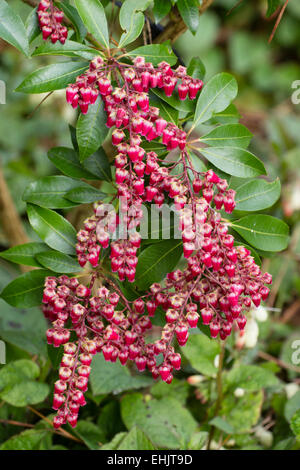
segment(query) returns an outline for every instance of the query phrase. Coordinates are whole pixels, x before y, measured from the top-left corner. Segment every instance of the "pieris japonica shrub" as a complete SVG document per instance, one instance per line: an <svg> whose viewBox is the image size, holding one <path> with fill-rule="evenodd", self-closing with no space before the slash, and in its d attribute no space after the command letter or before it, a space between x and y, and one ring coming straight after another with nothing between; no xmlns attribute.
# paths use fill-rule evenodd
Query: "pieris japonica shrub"
<svg viewBox="0 0 300 470"><path fill-rule="evenodd" d="M272 281L271 275L261 270L259 253L280 251L286 248L288 240L287 225L268 215L255 213L273 205L279 197L280 181L269 182L263 162L247 149L252 135L241 123L233 102L238 92L236 79L228 73L220 73L207 81L203 64L197 56L188 65L180 64L169 43L145 45L137 48L131 44L141 35L144 24L144 13L150 2L125 0L120 10L121 36L117 39L110 35L103 5L97 0L75 0L73 7L49 0L41 0L32 16L31 40L41 31L44 42L36 48L30 48L28 41L20 41L13 11L6 7L9 36L4 38L34 60L35 56L65 56L65 60L55 60L27 76L16 90L25 93L47 93L64 89L68 105L78 111L76 128L70 126L73 148L50 148L48 158L65 176L46 177L30 185L24 193L30 225L45 244L29 243L9 250L10 260L24 263L37 268L13 281L2 291L2 298L14 306L40 306L49 324L45 340L50 345L63 351L54 390L53 408L58 411L53 424L57 428L66 423L76 426L80 406L84 406L93 356L101 353L106 361L135 364L137 370L169 384L181 366L181 349L187 342L191 331L200 332L219 342L245 329L248 313L267 299ZM170 230L167 237L161 227L155 235L150 227L146 232L141 228L152 209L157 213L170 207ZM65 217L65 210L88 203L86 221L77 231Z"/></svg>

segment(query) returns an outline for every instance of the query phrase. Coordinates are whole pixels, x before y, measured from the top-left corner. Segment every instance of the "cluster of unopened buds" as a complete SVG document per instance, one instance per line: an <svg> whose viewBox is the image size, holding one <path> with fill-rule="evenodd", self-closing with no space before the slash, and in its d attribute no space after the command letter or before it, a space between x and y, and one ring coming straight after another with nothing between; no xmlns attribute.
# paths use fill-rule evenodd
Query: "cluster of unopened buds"
<svg viewBox="0 0 300 470"><path fill-rule="evenodd" d="M113 212L106 214L101 203L94 205L94 214L85 221L83 229L78 232L76 249L79 263L82 267L89 262L93 268L89 287L80 284L77 278L59 277L46 279L43 301L44 314L53 324L47 333L48 343L58 347L64 344L64 353L59 374L59 380L56 384L53 407L59 411L53 423L57 428L68 421L73 427L76 423L79 407L85 404L84 396L87 386L92 356L101 352L105 360L125 364L132 359L139 371L149 370L155 379L160 378L167 383L172 383L174 370L180 369L181 356L174 348L174 338L182 348L187 342L190 328L196 328L200 320L209 327L212 338L226 339L233 329L244 330L246 323L245 312L267 298L272 277L267 273L263 274L248 249L243 246L235 246L233 235L228 232L228 223L222 219L220 209L231 214L235 207L235 191L229 188L226 180L220 178L214 171L198 172L194 169L188 150L185 131L162 118L158 108L149 104L149 89L160 87L169 98L175 92L179 99L195 99L203 85L202 81L188 76L185 67L179 66L174 72L165 61L155 67L142 57L135 57L132 66L110 58L106 63L99 55L91 63L88 71L66 88L67 101L75 108L80 107L82 113L87 113L90 106L100 97L103 101L107 116L107 126L112 129L112 142L118 151L115 157L115 180L122 219L129 236L111 239L111 235L115 234L119 221ZM165 200L168 204L173 201L177 212L183 245L183 254L187 261L187 268L169 273L163 285L154 283L146 294L132 302L128 301L111 275L107 277L102 268L109 253L112 273L117 273L120 281L134 282L141 239L138 229L143 217L142 205L149 202L161 207ZM178 162L166 164L154 151L145 151L142 143L158 139L169 151L177 149ZM158 308L164 310L166 323L159 338L152 344L147 337L152 326L151 319ZM172 173L178 164L182 170ZM101 286L95 287L100 280Z"/></svg>
<svg viewBox="0 0 300 470"><path fill-rule="evenodd" d="M40 28L42 32L42 36L44 40L50 39L54 45L58 40L63 44L65 44L68 34L68 30L62 23L64 17L64 13L60 10L54 6L52 0L41 0L38 6L37 11L38 19Z"/></svg>

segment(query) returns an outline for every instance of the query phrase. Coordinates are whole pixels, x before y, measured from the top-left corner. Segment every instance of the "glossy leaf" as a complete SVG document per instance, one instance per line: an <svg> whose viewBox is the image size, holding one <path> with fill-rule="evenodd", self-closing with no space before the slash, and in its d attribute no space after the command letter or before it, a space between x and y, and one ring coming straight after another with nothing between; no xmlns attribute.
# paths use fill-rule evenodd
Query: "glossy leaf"
<svg viewBox="0 0 300 470"><path fill-rule="evenodd" d="M93 49L88 46L71 40L67 40L63 46L59 41L53 45L51 42L45 41L37 48L35 50L32 55L33 56L53 55L62 56L77 57L82 52L88 52L95 56L97 55L97 50Z"/></svg>
<svg viewBox="0 0 300 470"><path fill-rule="evenodd" d="M108 49L109 47L109 40L108 27L105 12L103 7L99 0L75 0L75 5L82 20L84 24L87 29L96 39L101 44Z"/></svg>
<svg viewBox="0 0 300 470"><path fill-rule="evenodd" d="M280 220L271 216L258 214L259 215L251 215L241 218L241 219L230 224L234 230L238 233L251 245L264 251L274 252L281 251L287 248L289 240L289 229L287 224Z"/></svg>
<svg viewBox="0 0 300 470"><path fill-rule="evenodd" d="M46 250L47 248L46 244L33 242L32 243L28 243L16 246L4 251L0 252L0 257L17 264L30 266L37 267L41 267L40 263L38 263L35 257L36 254Z"/></svg>
<svg viewBox="0 0 300 470"><path fill-rule="evenodd" d="M165 0L155 0L154 3L153 13L155 20L156 23L159 23L169 12L171 8L171 2L169 2Z"/></svg>
<svg viewBox="0 0 300 470"><path fill-rule="evenodd" d="M6 1L0 0L0 38L4 39L7 42L15 47L28 57L29 53L29 46L25 28L23 23L20 17L13 7L9 5Z"/></svg>
<svg viewBox="0 0 300 470"><path fill-rule="evenodd" d="M172 65L176 64L177 60L178 60L173 51L171 46L167 44L153 44L139 47L128 53L128 55L131 57L143 56L147 62L151 62L156 67L160 62L165 61Z"/></svg>
<svg viewBox="0 0 300 470"><path fill-rule="evenodd" d="M262 179L250 181L237 188L236 193L235 199L236 203L236 210L247 211L253 211L262 210L272 206L278 200L280 196L281 188L280 180L276 179L275 181L270 183Z"/></svg>
<svg viewBox="0 0 300 470"><path fill-rule="evenodd" d="M82 41L86 35L87 31L82 21L78 12L67 0L62 1L64 2L60 2L59 8L63 11L66 17L70 20L75 31L76 32L77 40Z"/></svg>
<svg viewBox="0 0 300 470"><path fill-rule="evenodd" d="M193 101L187 99L183 101L179 100L177 93L175 91L171 97L167 97L163 91L159 89L152 89L152 92L160 98L171 106L179 111L186 112L193 112L195 104Z"/></svg>
<svg viewBox="0 0 300 470"><path fill-rule="evenodd" d="M27 18L25 23L25 27L27 36L29 43L30 43L37 37L41 34L41 30L40 30L38 21L37 12L37 8L34 8L30 13Z"/></svg>
<svg viewBox="0 0 300 470"><path fill-rule="evenodd" d="M143 250L139 257L136 273L136 279L135 277L136 285L141 289L145 289L150 286L153 282L157 282L164 278L167 273L172 271L181 257L182 251L182 244L181 240L167 240L148 247Z"/></svg>
<svg viewBox="0 0 300 470"><path fill-rule="evenodd" d="M16 90L18 92L38 94L41 93L45 93L56 90L65 88L76 79L76 77L84 72L88 68L88 64L85 62L65 62L63 63L52 64L35 71L26 77Z"/></svg>
<svg viewBox="0 0 300 470"><path fill-rule="evenodd" d="M97 178L107 181L112 181L112 177L110 164L107 156L103 148L101 148L86 159L83 163L83 167Z"/></svg>
<svg viewBox="0 0 300 470"><path fill-rule="evenodd" d="M190 62L187 69L187 74L192 77L195 78L203 80L203 79L205 75L206 71L205 67L203 63L199 57L193 57Z"/></svg>
<svg viewBox="0 0 300 470"><path fill-rule="evenodd" d="M250 152L244 149L235 147L209 147L201 149L201 153L215 166L226 173L235 176L243 178L248 178L255 177L259 175L265 175L266 171L262 162L254 155Z"/></svg>
<svg viewBox="0 0 300 470"><path fill-rule="evenodd" d="M213 147L223 147L228 146L232 147L247 148L252 138L252 134L246 127L241 124L226 124L217 127L208 133L202 136L199 141Z"/></svg>
<svg viewBox="0 0 300 470"><path fill-rule="evenodd" d="M92 186L88 186L75 188L66 193L65 197L69 200L75 203L80 204L90 203L102 200L107 196L106 194L100 191Z"/></svg>
<svg viewBox="0 0 300 470"><path fill-rule="evenodd" d="M186 25L193 34L195 34L196 33L199 26L199 2L196 0L177 0L176 4L182 18Z"/></svg>
<svg viewBox="0 0 300 470"><path fill-rule="evenodd" d="M14 280L7 285L3 290L0 297L6 301L9 304L15 307L19 307L26 308L36 306L41 304L43 288L44 288L45 277L51 275L50 271L42 269L37 269L24 274Z"/></svg>
<svg viewBox="0 0 300 470"><path fill-rule="evenodd" d="M76 232L73 226L64 218L62 216L51 210L37 206L29 204L27 210L30 223L33 228L43 241L52 248L67 254L75 254Z"/></svg>
<svg viewBox="0 0 300 470"><path fill-rule="evenodd" d="M102 99L98 98L95 104L91 105L87 114L85 115L81 114L77 122L76 134L79 148L80 160L82 162L100 148L108 133L108 129L105 124L106 122L106 116Z"/></svg>
<svg viewBox="0 0 300 470"><path fill-rule="evenodd" d="M204 87L199 96L196 107L194 122L194 127L210 119L214 113L218 113L226 109L233 99L236 97L238 89L236 80L233 76L227 73L220 73L210 79L208 83Z"/></svg>
<svg viewBox="0 0 300 470"><path fill-rule="evenodd" d="M51 162L62 172L66 175L75 178L83 178L91 180L95 179L95 175L92 174L87 170L80 164L78 156L76 152L72 149L64 147L57 147L51 149L48 153L48 157Z"/></svg>
<svg viewBox="0 0 300 470"><path fill-rule="evenodd" d="M53 271L57 273L76 273L82 270L81 268L76 260L70 256L60 252L56 251L45 251L38 254L37 253L36 258L43 267Z"/></svg>
<svg viewBox="0 0 300 470"><path fill-rule="evenodd" d="M58 209L69 208L74 206L74 204L64 197L72 189L83 187L89 187L89 185L70 178L69 177L58 175L60 176L47 176L31 183L26 189L23 196L24 201L47 208Z"/></svg>
<svg viewBox="0 0 300 470"><path fill-rule="evenodd" d="M9 450L13 451L22 450L40 450L40 446L41 442L50 432L46 429L31 429L22 432L13 436L2 444L1 443L0 450Z"/></svg>

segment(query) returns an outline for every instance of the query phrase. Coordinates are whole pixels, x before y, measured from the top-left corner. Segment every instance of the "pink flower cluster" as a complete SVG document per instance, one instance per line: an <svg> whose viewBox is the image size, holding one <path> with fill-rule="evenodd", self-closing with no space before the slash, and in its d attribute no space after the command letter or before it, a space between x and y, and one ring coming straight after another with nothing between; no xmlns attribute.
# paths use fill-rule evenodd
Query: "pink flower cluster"
<svg viewBox="0 0 300 470"><path fill-rule="evenodd" d="M38 6L37 11L38 19L40 28L42 32L43 39L46 40L50 37L51 41L53 44L59 41L63 44L65 44L68 35L68 31L66 27L62 25L62 22L64 17L64 13L60 10L54 6L52 0L41 0Z"/></svg>

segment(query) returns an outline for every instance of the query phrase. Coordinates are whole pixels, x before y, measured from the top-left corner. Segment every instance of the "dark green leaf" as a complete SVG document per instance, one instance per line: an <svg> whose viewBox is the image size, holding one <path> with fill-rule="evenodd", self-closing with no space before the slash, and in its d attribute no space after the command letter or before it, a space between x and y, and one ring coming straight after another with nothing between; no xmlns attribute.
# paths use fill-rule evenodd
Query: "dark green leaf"
<svg viewBox="0 0 300 470"><path fill-rule="evenodd" d="M81 187L75 188L66 193L65 197L71 201L80 204L96 202L96 201L103 200L107 195L92 186L84 186L86 187Z"/></svg>
<svg viewBox="0 0 300 470"><path fill-rule="evenodd" d="M15 450L13 451L22 450L39 450L39 447L42 440L49 434L48 430L31 429L23 432L12 437L1 445L0 450Z"/></svg>
<svg viewBox="0 0 300 470"><path fill-rule="evenodd" d="M108 133L108 129L105 124L106 122L106 116L102 99L98 98L95 104L91 105L89 108L89 112L85 115L81 114L78 120L76 134L79 148L80 160L82 162L100 148Z"/></svg>
<svg viewBox="0 0 300 470"><path fill-rule="evenodd" d="M181 16L186 25L193 34L195 34L196 33L199 26L199 2L196 0L177 0L176 4L180 13Z"/></svg>
<svg viewBox="0 0 300 470"><path fill-rule="evenodd" d="M20 17L12 6L8 5L6 1L0 0L0 37L18 49L27 56L29 55L29 46L25 28L23 23Z"/></svg>
<svg viewBox="0 0 300 470"><path fill-rule="evenodd" d="M155 22L158 23L168 14L171 8L171 2L164 0L155 0L154 2L153 15L154 13Z"/></svg>
<svg viewBox="0 0 300 470"><path fill-rule="evenodd" d="M65 88L74 81L76 77L84 72L88 68L88 64L85 62L65 62L63 63L52 64L37 70L27 76L21 84L17 87L16 91L26 93L45 93L56 90Z"/></svg>
<svg viewBox="0 0 300 470"><path fill-rule="evenodd" d="M163 91L159 89L152 89L152 92L164 101L166 102L172 107L178 110L178 111L187 112L193 112L195 104L192 100L187 100L183 101L179 100L178 96L175 92L171 97L167 97Z"/></svg>
<svg viewBox="0 0 300 470"><path fill-rule="evenodd" d="M62 1L64 2L60 2L59 8L63 11L66 17L71 21L72 25L73 26L76 33L77 38L81 43L87 33L87 31L76 9L71 5L69 3L67 0Z"/></svg>
<svg viewBox="0 0 300 470"><path fill-rule="evenodd" d="M231 224L234 230L240 234L248 243L261 250L272 252L281 251L287 248L289 240L289 226L282 221L271 216L257 214L259 215L251 215L244 217L237 221Z"/></svg>
<svg viewBox="0 0 300 470"><path fill-rule="evenodd" d="M245 149L233 147L208 147L201 149L201 152L212 164L226 173L235 176L243 178L250 178L266 174L266 171L262 162L254 155Z"/></svg>
<svg viewBox="0 0 300 470"><path fill-rule="evenodd" d="M64 197L70 190L82 187L88 187L88 185L68 177L58 175L60 176L46 176L30 184L26 189L23 196L23 200L30 203L38 205L42 207L56 209L69 208L74 206L74 204Z"/></svg>
<svg viewBox="0 0 300 470"><path fill-rule="evenodd" d="M36 257L40 264L44 267L57 273L76 273L82 270L81 269L78 263L75 259L70 256L60 252L56 251L44 251L44 252L37 254Z"/></svg>
<svg viewBox="0 0 300 470"><path fill-rule="evenodd" d="M108 27L104 9L101 3L97 0L75 0L75 5L82 20L87 29L96 39L101 44L106 48L109 49L109 40Z"/></svg>
<svg viewBox="0 0 300 470"><path fill-rule="evenodd" d="M83 178L91 180L95 179L95 176L88 171L80 164L78 156L74 150L69 148L63 147L57 147L51 149L48 153L48 157L51 162L61 171L68 176L75 178Z"/></svg>
<svg viewBox="0 0 300 470"><path fill-rule="evenodd" d="M38 21L37 10L37 8L34 8L30 13L27 18L25 24L26 32L29 43L31 43L41 32Z"/></svg>
<svg viewBox="0 0 300 470"><path fill-rule="evenodd" d="M24 274L14 280L7 285L3 290L1 294L1 298L5 300L9 304L13 306L18 307L26 308L36 306L41 304L45 278L52 274L47 270L41 269L37 269Z"/></svg>
<svg viewBox="0 0 300 470"><path fill-rule="evenodd" d="M62 216L51 210L37 206L32 205L28 205L27 211L30 223L39 236L46 244L52 248L67 254L75 254L76 232L73 226L64 218Z"/></svg>
<svg viewBox="0 0 300 470"><path fill-rule="evenodd" d="M143 56L147 62L151 62L156 67L160 62L165 61L172 65L176 64L177 60L178 60L173 51L171 46L167 44L154 44L150 45L142 46L128 53L130 57Z"/></svg>
<svg viewBox="0 0 300 470"><path fill-rule="evenodd" d="M270 17L277 9L282 2L281 0L267 0L268 2L268 6L266 14L267 17Z"/></svg>
<svg viewBox="0 0 300 470"><path fill-rule="evenodd" d="M34 243L28 243L16 246L2 252L0 254L1 257L7 260L17 264L37 267L41 267L35 258L35 255L47 249L46 245L42 243L38 243L32 242Z"/></svg>
<svg viewBox="0 0 300 470"><path fill-rule="evenodd" d="M95 153L88 157L83 163L83 167L96 177L102 180L108 181L112 181L112 177L110 164L107 156L103 148L101 148Z"/></svg>
<svg viewBox="0 0 300 470"><path fill-rule="evenodd" d="M157 282L163 279L167 273L173 270L178 262L182 254L182 244L180 240L167 240L145 248L139 256L139 260L136 273L136 285L141 289L147 289L152 283Z"/></svg>
<svg viewBox="0 0 300 470"><path fill-rule="evenodd" d="M270 183L262 179L258 180L250 181L237 188L236 193L235 202L236 200L236 210L247 211L253 211L262 210L272 206L280 197L281 187L280 180L276 179L275 181Z"/></svg>
<svg viewBox="0 0 300 470"><path fill-rule="evenodd" d="M187 69L187 74L192 77L195 78L203 80L206 72L205 67L203 63L199 57L195 57L193 58L192 58Z"/></svg>
<svg viewBox="0 0 300 470"><path fill-rule="evenodd" d="M218 113L226 109L233 99L236 97L238 89L236 80L233 76L227 73L220 73L210 79L203 89L199 96L196 107L194 122L194 127L210 119L214 113Z"/></svg>

